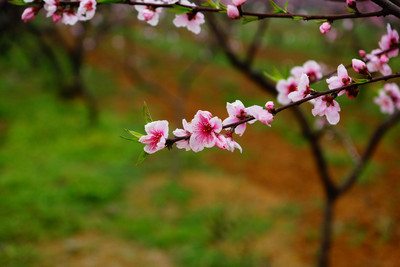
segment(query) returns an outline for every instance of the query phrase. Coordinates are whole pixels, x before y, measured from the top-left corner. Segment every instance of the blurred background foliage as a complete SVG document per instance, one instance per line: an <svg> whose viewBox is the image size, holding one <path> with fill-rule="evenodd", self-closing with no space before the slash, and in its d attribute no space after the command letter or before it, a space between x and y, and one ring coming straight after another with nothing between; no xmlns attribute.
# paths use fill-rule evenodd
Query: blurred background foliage
<svg viewBox="0 0 400 267"><path fill-rule="evenodd" d="M183 29L174 28L171 22L173 14L167 13L156 28L137 21L134 8L123 6L100 6L94 20L71 27L55 25L41 13L35 20L25 24L19 20L23 9L0 0L0 266L308 266L313 263L318 242L321 199L322 193L307 144L293 123L290 113L279 114L271 129L257 124L249 127L244 137L238 139L244 150L242 155L213 149L200 153L174 151L162 151L150 157L139 168L134 164L143 147L120 138L126 128L144 132L141 111L143 100L147 101L154 119L166 119L171 122L170 130L180 127L181 118L190 119L198 109L208 110L221 118L226 117L225 102L240 99L247 105L265 103L270 97L232 68L204 24L202 34L195 36ZM357 186L338 206L332 257L335 266L395 266L400 234L398 206L400 192L399 145L399 129L398 125L387 137ZM347 63L357 56L358 49L373 50L384 30L386 20L362 20L335 22L333 32L322 37L315 22L296 22L288 20L265 20L266 29L254 62L257 68L271 73L275 67L283 72L310 59L323 63L326 71L333 70L339 63ZM371 100L382 84L362 88L359 98L353 100L341 99L341 122L335 131L329 130L323 138L332 169L340 181L352 160L335 136L346 129L358 149L362 149L374 126L385 117ZM242 24L238 21L227 21L221 13L218 21L230 34L229 43L236 52L245 54L259 23ZM311 12L342 11L342 3L315 10L316 4L291 1L290 8ZM399 70L400 64L396 58L391 62L392 70ZM322 81L313 88L324 89L326 85ZM310 107L305 106L311 120Z"/></svg>

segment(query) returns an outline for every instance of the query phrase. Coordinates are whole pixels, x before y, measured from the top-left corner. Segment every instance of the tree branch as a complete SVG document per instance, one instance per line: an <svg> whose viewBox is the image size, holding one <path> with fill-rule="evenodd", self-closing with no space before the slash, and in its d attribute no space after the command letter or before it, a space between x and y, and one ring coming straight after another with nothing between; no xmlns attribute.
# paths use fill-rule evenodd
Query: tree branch
<svg viewBox="0 0 400 267"><path fill-rule="evenodd" d="M366 164L374 152L378 144L386 132L394 125L399 121L400 117L400 110L398 110L392 115L377 128L371 137L367 147L365 151L362 156L361 161L355 166L353 170L344 182L339 186L338 191L339 194L342 194L348 191L353 185L356 181L360 174L363 170Z"/></svg>

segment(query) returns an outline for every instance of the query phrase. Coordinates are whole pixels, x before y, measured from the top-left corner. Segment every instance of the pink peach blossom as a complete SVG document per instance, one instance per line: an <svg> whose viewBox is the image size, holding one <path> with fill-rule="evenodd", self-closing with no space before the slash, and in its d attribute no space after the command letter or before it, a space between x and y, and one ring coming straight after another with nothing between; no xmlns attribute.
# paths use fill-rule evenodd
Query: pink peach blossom
<svg viewBox="0 0 400 267"><path fill-rule="evenodd" d="M145 130L147 134L147 135L140 137L139 142L145 144L144 150L145 152L150 154L154 153L159 150L163 149L165 146L166 140L168 137L168 121L164 120L160 121L154 121L149 123L145 125Z"/></svg>
<svg viewBox="0 0 400 267"><path fill-rule="evenodd" d="M303 99L308 96L311 92L311 90L309 86L309 81L308 77L304 72L300 78L300 80L297 89L297 91L292 91L294 92L289 93L288 98L294 102Z"/></svg>
<svg viewBox="0 0 400 267"><path fill-rule="evenodd" d="M297 66L291 69L291 74L299 80L301 76L304 72L309 78L310 82L314 82L320 80L323 76L321 69L321 67L317 62L313 60L309 60L302 65L304 66Z"/></svg>
<svg viewBox="0 0 400 267"><path fill-rule="evenodd" d="M231 103L227 103L226 107L229 115L229 117L224 120L223 123L225 125L232 124L230 123L235 123L246 118L248 116L247 111L243 104L240 100L236 100L235 102ZM235 129L235 133L241 136L243 135L243 134L246 129L246 123L243 123L238 125Z"/></svg>
<svg viewBox="0 0 400 267"><path fill-rule="evenodd" d="M399 109L400 111L400 92L399 88L396 83L388 83L384 85L384 90L386 93L392 100L397 109Z"/></svg>
<svg viewBox="0 0 400 267"><path fill-rule="evenodd" d="M185 27L190 31L196 34L200 33L201 29L200 25L204 23L205 23L204 16L202 13L198 12L192 12L180 15L176 15L174 20L173 21L174 25L177 27ZM189 6L195 6L194 4L186 0L182 0L181 3L182 4Z"/></svg>
<svg viewBox="0 0 400 267"><path fill-rule="evenodd" d="M379 92L379 96L374 98L374 102L380 107L382 113L389 114L393 114L395 110L395 106L392 99L384 90L380 90Z"/></svg>
<svg viewBox="0 0 400 267"><path fill-rule="evenodd" d="M338 76L333 76L328 79L326 79L326 81L328 84L328 88L330 89L334 89L342 87L350 84L352 80L349 76L347 71L344 65L342 64L340 64L337 69L337 72ZM343 90L339 92L338 95L340 95L344 94L345 91Z"/></svg>
<svg viewBox="0 0 400 267"><path fill-rule="evenodd" d="M54 15L57 10L58 6L59 6L59 2L55 0L44 0L44 8L47 12L46 17L49 17Z"/></svg>
<svg viewBox="0 0 400 267"><path fill-rule="evenodd" d="M257 105L253 105L253 106L247 108L248 113L263 124L268 126L272 126L270 125L274 118L274 117L269 111L262 108L262 107ZM248 123L253 123L256 121L254 120L253 120Z"/></svg>
<svg viewBox="0 0 400 267"><path fill-rule="evenodd" d="M142 21L146 21L149 25L154 26L158 25L159 17L160 13L161 15L162 9L160 8L153 8L152 6L136 5L135 8L138 12L138 19ZM152 1L151 0L147 0L143 2L146 3L155 3L155 4L160 3L162 2L156 0Z"/></svg>
<svg viewBox="0 0 400 267"><path fill-rule="evenodd" d="M177 129L173 131L173 133L176 137L180 137L187 136L192 134L189 130L189 123L184 119L182 120L183 128L185 129ZM190 144L189 141L190 139L188 138L187 140L183 140L176 142L176 147L179 149L184 149L187 151L191 150Z"/></svg>
<svg viewBox="0 0 400 267"><path fill-rule="evenodd" d="M312 113L315 116L326 116L327 119L330 124L335 125L339 122L340 118L339 111L341 110L339 104L335 101L333 97L329 95L325 95L317 98L316 99Z"/></svg>
<svg viewBox="0 0 400 267"><path fill-rule="evenodd" d="M62 20L61 18L62 23L66 24L67 25L75 25L78 20L78 18L74 10L75 9L70 8L68 9L63 11L62 16Z"/></svg>
<svg viewBox="0 0 400 267"><path fill-rule="evenodd" d="M187 128L192 134L190 138L190 146L193 151L196 152L203 150L205 147L209 148L214 146L217 140L217 135L222 129L222 121L217 117L213 117L211 113L207 111L203 111L199 110L196 114L194 118Z"/></svg>
<svg viewBox="0 0 400 267"><path fill-rule="evenodd" d="M366 65L369 72L373 73L374 72L378 72L378 71L383 75L388 75L392 73L392 71L389 65L387 64L389 60L388 56L384 54L382 54L382 50L378 49L374 49L371 53L366 55L366 59L369 60Z"/></svg>
<svg viewBox="0 0 400 267"><path fill-rule="evenodd" d="M382 36L380 41L379 42L379 46L382 51L385 51L395 47L399 44L399 35L397 31L396 30L392 30L390 24L387 24L387 31L388 33ZM398 55L399 49L395 49L386 53L389 58L394 57Z"/></svg>
<svg viewBox="0 0 400 267"><path fill-rule="evenodd" d="M89 20L93 18L95 14L97 2L94 0L81 0L77 13L79 20L84 21Z"/></svg>
<svg viewBox="0 0 400 267"><path fill-rule="evenodd" d="M291 77L290 77L286 80L279 80L276 86L276 88L278 92L277 100L280 104L285 105L290 103L291 101L288 96L291 92L297 91L298 82L295 78Z"/></svg>

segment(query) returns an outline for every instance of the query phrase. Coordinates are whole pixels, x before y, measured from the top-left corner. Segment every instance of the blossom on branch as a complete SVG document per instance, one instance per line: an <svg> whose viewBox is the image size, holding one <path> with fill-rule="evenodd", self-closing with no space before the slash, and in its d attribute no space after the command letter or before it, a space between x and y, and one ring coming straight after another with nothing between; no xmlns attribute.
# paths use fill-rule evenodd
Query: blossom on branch
<svg viewBox="0 0 400 267"><path fill-rule="evenodd" d="M187 136L192 134L193 133L189 131L189 123L184 119L182 120L183 128L185 129L177 129L173 131L173 134L177 137L182 137ZM191 150L190 144L189 141L191 139L187 138L189 139L177 141L176 143L176 147L179 149L184 149L187 151Z"/></svg>
<svg viewBox="0 0 400 267"><path fill-rule="evenodd" d="M162 11L162 9L160 8L155 8L151 6L138 5L134 7L138 12L138 19L142 21L145 21L152 26L156 26L158 23L159 19L159 15ZM157 1L145 0L144 3L153 3L155 4L163 2Z"/></svg>
<svg viewBox="0 0 400 267"><path fill-rule="evenodd" d="M219 134L217 138L216 145L218 147L224 150L227 150L233 152L235 148L239 149L240 151L240 153L242 153L242 149L240 145L235 141L233 140L232 135L232 131L231 133L230 131L226 133L222 135L223 134Z"/></svg>
<svg viewBox="0 0 400 267"><path fill-rule="evenodd" d="M279 80L276 86L276 88L278 92L277 101L281 104L285 105L290 103L291 101L289 97L287 96L292 92L297 91L297 89L298 83L296 79L292 77L290 77L286 80Z"/></svg>
<svg viewBox="0 0 400 267"><path fill-rule="evenodd" d="M386 54L382 53L383 51L379 49L376 49L371 52L372 53L365 56L368 61L366 65L367 65L368 71L372 73L374 72L378 72L378 71L383 75L388 75L392 73L392 71L390 67L387 63L389 62L389 58Z"/></svg>
<svg viewBox="0 0 400 267"><path fill-rule="evenodd" d="M217 135L222 129L222 121L217 117L213 117L211 113L207 111L203 111L199 110L190 124L186 125L189 132L192 132L189 143L191 148L194 152L198 152L202 150L206 147L209 148L214 146L217 140Z"/></svg>
<svg viewBox="0 0 400 267"><path fill-rule="evenodd" d="M297 66L292 68L290 72L290 73L299 80L303 73L305 73L308 77L310 82L315 82L321 79L323 76L321 69L321 67L317 62L313 60L309 60L302 65L304 66Z"/></svg>
<svg viewBox="0 0 400 267"><path fill-rule="evenodd" d="M154 153L159 150L163 149L165 147L166 139L168 136L168 121L164 120L160 121L154 121L149 123L145 125L145 130L147 134L147 135L140 137L139 142L145 144L144 150L145 152L150 154Z"/></svg>
<svg viewBox="0 0 400 267"><path fill-rule="evenodd" d="M310 95L311 91L310 87L309 86L309 79L307 75L308 74L303 73L301 77L296 91L289 93L288 98L294 102L294 101L298 101Z"/></svg>
<svg viewBox="0 0 400 267"><path fill-rule="evenodd" d="M343 64L340 64L337 69L337 72L338 76L333 76L326 80L326 81L330 90L342 87L350 84L352 80L349 76L347 70ZM338 95L342 95L344 92L343 90L339 92Z"/></svg>
<svg viewBox="0 0 400 267"><path fill-rule="evenodd" d="M226 107L229 115L229 117L224 120L223 123L225 125L232 124L230 123L235 123L246 118L248 115L247 109L245 108L243 104L240 100L236 100L235 102L231 103L227 103ZM242 123L235 127L235 133L241 136L242 136L244 132L246 129L246 123Z"/></svg>
<svg viewBox="0 0 400 267"><path fill-rule="evenodd" d="M271 123L274 119L274 117L269 111L264 109L261 106L255 105L252 106L247 108L248 113L263 124L268 126L271 127ZM254 120L253 120L248 123L253 123L256 121Z"/></svg>
<svg viewBox="0 0 400 267"><path fill-rule="evenodd" d="M196 34L200 33L201 29L200 25L204 23L205 23L204 15L202 13L193 11L188 13L180 15L176 15L174 20L173 21L174 25L177 27L185 27L190 31L191 31ZM195 6L194 4L188 1L185 0L180 3L189 6Z"/></svg>
<svg viewBox="0 0 400 267"><path fill-rule="evenodd" d="M379 91L379 96L374 98L374 102L378 105L379 105L382 113L391 114L393 114L396 108L400 110L400 91L398 86L394 83L387 83L389 84L385 84L384 88Z"/></svg>
<svg viewBox="0 0 400 267"><path fill-rule="evenodd" d="M77 13L79 20L84 21L89 20L93 18L95 14L97 2L94 0L81 0Z"/></svg>
<svg viewBox="0 0 400 267"><path fill-rule="evenodd" d="M329 95L325 95L317 98L314 104L314 108L312 110L312 114L315 116L326 116L327 119L330 124L335 125L339 122L340 118L339 111L341 110L339 105L337 101L335 101L333 96Z"/></svg>
<svg viewBox="0 0 400 267"><path fill-rule="evenodd" d="M392 30L390 24L387 24L387 31L388 33L382 36L380 41L379 42L379 46L382 51L385 51L391 49L395 47L399 44L399 35L397 31L396 30ZM386 53L386 54L389 58L394 57L398 55L399 49L395 49L393 50Z"/></svg>

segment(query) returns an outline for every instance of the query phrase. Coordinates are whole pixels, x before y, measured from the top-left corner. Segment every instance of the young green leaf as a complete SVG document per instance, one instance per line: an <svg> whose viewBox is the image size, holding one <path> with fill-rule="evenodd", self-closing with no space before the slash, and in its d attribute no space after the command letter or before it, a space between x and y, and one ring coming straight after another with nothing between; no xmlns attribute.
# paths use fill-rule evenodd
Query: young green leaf
<svg viewBox="0 0 400 267"><path fill-rule="evenodd" d="M144 151L142 151L137 160L136 165L137 166L139 166L146 158L149 154Z"/></svg>
<svg viewBox="0 0 400 267"><path fill-rule="evenodd" d="M10 4L22 6L27 5L30 3L26 3L22 0L9 0L8 3Z"/></svg>
<svg viewBox="0 0 400 267"><path fill-rule="evenodd" d="M258 17L254 16L243 16L242 19L242 23L243 25L251 22L259 20Z"/></svg>
<svg viewBox="0 0 400 267"><path fill-rule="evenodd" d="M354 83L359 84L361 84L365 83L369 81L369 79L353 79Z"/></svg>
<svg viewBox="0 0 400 267"><path fill-rule="evenodd" d="M289 1L290 0L286 1L285 5L284 6L284 11L288 12L287 11L287 9Z"/></svg>
<svg viewBox="0 0 400 267"><path fill-rule="evenodd" d="M153 121L148 108L146 102L144 102L143 111L143 116L145 120L146 124L149 123Z"/></svg>
<svg viewBox="0 0 400 267"><path fill-rule="evenodd" d="M347 12L352 13L356 13L356 10L353 9L348 7L349 6L345 5L345 8Z"/></svg>
<svg viewBox="0 0 400 267"><path fill-rule="evenodd" d="M174 4L172 4L172 7L174 7L174 9L179 10L182 12L183 11L185 11L185 13L188 13L192 11L192 9L188 7L185 7L180 5Z"/></svg>
<svg viewBox="0 0 400 267"><path fill-rule="evenodd" d="M297 20L303 20L304 18L300 16L294 16L292 19L296 21Z"/></svg>
<svg viewBox="0 0 400 267"><path fill-rule="evenodd" d="M284 76L275 66L274 68L273 66L272 73L270 73L264 72L264 75L275 82L279 82L278 81L286 78Z"/></svg>
<svg viewBox="0 0 400 267"><path fill-rule="evenodd" d="M125 136L120 136L121 138L127 140L132 141L138 143L139 143L138 139L136 137L132 138L124 137Z"/></svg>
<svg viewBox="0 0 400 267"><path fill-rule="evenodd" d="M272 0L270 0L270 2L272 6L275 10L271 13L278 14L283 14L288 13L285 10L280 7Z"/></svg>

